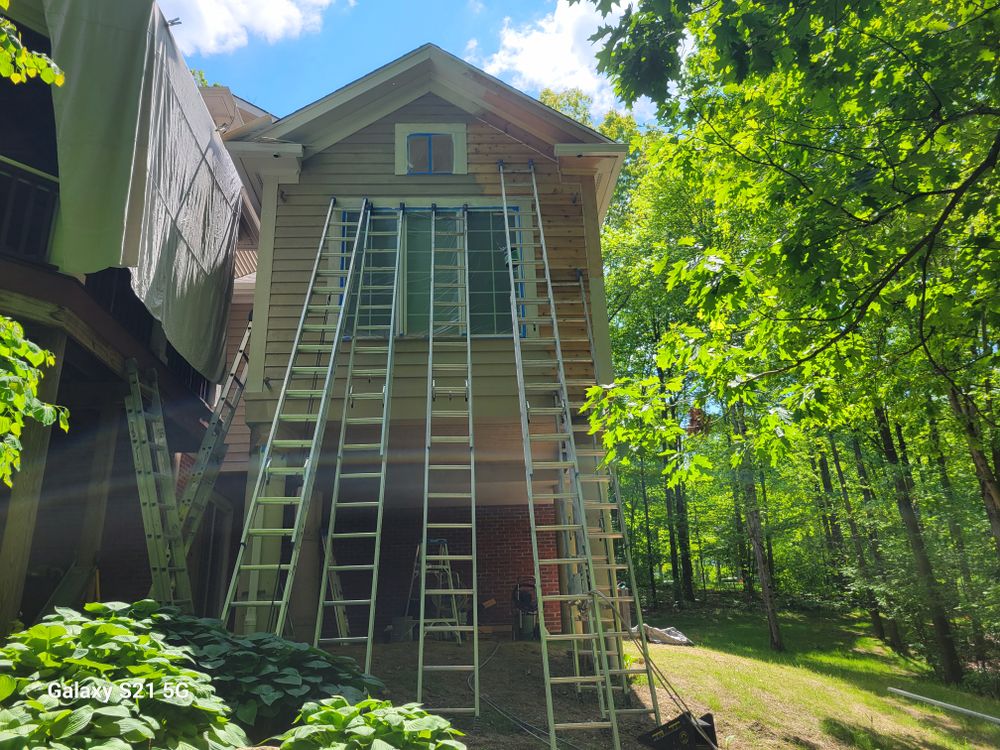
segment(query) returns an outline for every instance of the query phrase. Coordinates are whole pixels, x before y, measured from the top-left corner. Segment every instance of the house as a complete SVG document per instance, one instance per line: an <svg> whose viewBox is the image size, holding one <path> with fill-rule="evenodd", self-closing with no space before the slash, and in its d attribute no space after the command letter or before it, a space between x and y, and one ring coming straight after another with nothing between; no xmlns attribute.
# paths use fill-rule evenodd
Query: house
<svg viewBox="0 0 1000 750"><path fill-rule="evenodd" d="M420 656L418 692L435 710L478 713L477 634L489 628L509 632L515 619L530 632L533 619L512 606L541 600L545 623L541 630L552 732L582 728L551 715L551 688L561 683L598 688L606 697L629 671L621 661L619 617L591 588L612 594L628 566L610 478L600 466L601 451L578 413L587 386L612 379L599 232L626 152L623 147L432 45L425 45L284 118L251 122L226 134L227 146L261 213L249 379L245 396L252 460L247 483L248 509L222 617L235 628L289 632L328 648L344 647L369 664L376 639L414 636ZM433 691L442 680L467 680L477 688L467 707L442 704ZM577 672L564 673L549 656L566 645L577 658ZM616 731L615 716L601 718L595 696L592 727Z"/></svg>
<svg viewBox="0 0 1000 750"><path fill-rule="evenodd" d="M147 523L124 404L130 393L130 361L147 386L155 373L173 471L180 476L201 444L221 377L229 367L226 334L240 254L256 242L257 220L238 175L159 10L151 0L106 0L90 4L59 0L19 0L10 11L29 47L50 53L66 71L66 85L56 90L33 80L17 87L0 81L0 308L0 312L23 323L31 339L56 353L56 364L42 380L42 397L71 408L70 432L27 427L21 467L12 489L0 489L0 632L14 620L29 622L55 604L75 605L85 598L134 599L146 596L152 584ZM208 523L192 547L193 609L215 611L227 564L225 524ZM242 486L228 500L217 494L218 508L242 502ZM262 115L248 104L248 120Z"/></svg>

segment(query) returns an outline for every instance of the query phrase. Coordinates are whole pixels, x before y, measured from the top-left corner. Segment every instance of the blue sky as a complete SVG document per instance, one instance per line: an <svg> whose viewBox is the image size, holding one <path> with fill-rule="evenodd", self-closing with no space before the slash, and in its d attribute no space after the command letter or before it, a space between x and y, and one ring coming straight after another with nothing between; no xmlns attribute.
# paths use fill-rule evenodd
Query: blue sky
<svg viewBox="0 0 1000 750"><path fill-rule="evenodd" d="M556 89L579 87L595 98L595 118L615 104L610 84L596 73L590 36L602 21L600 15L588 1L573 5L564 0L292 0L158 0L167 19L179 18L181 23L173 29L190 67L203 69L209 81L228 85L236 94L281 117L427 42L432 42L533 95L546 85Z"/></svg>

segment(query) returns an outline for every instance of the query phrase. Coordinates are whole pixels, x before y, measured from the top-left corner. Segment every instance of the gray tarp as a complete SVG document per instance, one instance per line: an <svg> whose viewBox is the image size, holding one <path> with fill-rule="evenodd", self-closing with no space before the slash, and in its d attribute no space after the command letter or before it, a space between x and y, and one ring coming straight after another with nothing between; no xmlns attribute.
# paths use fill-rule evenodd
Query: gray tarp
<svg viewBox="0 0 1000 750"><path fill-rule="evenodd" d="M130 267L134 292L162 325L167 339L190 364L209 379L220 380L224 370L224 349L241 188L239 178L158 7L150 0L41 0L54 58L66 73L66 84L53 91L60 177L60 204L50 261L68 274L90 273L110 267Z"/></svg>

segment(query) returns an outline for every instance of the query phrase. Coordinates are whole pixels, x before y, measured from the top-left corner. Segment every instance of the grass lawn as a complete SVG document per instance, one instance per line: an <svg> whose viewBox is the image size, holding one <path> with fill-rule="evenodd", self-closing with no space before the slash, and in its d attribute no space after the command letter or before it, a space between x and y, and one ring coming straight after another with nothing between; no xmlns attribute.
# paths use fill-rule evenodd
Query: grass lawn
<svg viewBox="0 0 1000 750"><path fill-rule="evenodd" d="M871 636L865 623L858 619L785 613L780 619L787 652L778 655L769 649L763 614L704 609L686 613L655 613L647 618L652 625L677 627L697 643L697 647L651 646L651 655L694 710L710 710L715 714L721 748L860 748L866 750L940 750L956 748L1000 748L1000 726L891 696L886 689L891 686L1000 718L1000 703L936 683L923 664L898 657ZM674 714L674 707L660 699L665 719Z"/></svg>

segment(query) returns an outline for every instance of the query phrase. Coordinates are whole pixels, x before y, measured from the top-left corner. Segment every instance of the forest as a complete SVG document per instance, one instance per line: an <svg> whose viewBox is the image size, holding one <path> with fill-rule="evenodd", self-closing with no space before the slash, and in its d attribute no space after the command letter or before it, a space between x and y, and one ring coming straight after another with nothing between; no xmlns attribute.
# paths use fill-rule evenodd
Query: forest
<svg viewBox="0 0 1000 750"><path fill-rule="evenodd" d="M600 65L626 103L646 95L659 107L655 122L638 124L631 114L611 111L601 123L590 122L590 103L581 91L544 92L543 101L630 145L626 167L602 234L616 379L591 390L587 409L619 469L640 594L646 608L678 612L718 598L765 613L771 650L784 649L779 609L863 613L873 633L894 651L927 660L940 680L996 696L1000 686L1000 426L998 336L1000 332L1000 178L1000 16L995 5L967 0L890 0L886 2L698 3L643 0L597 32Z"/></svg>

